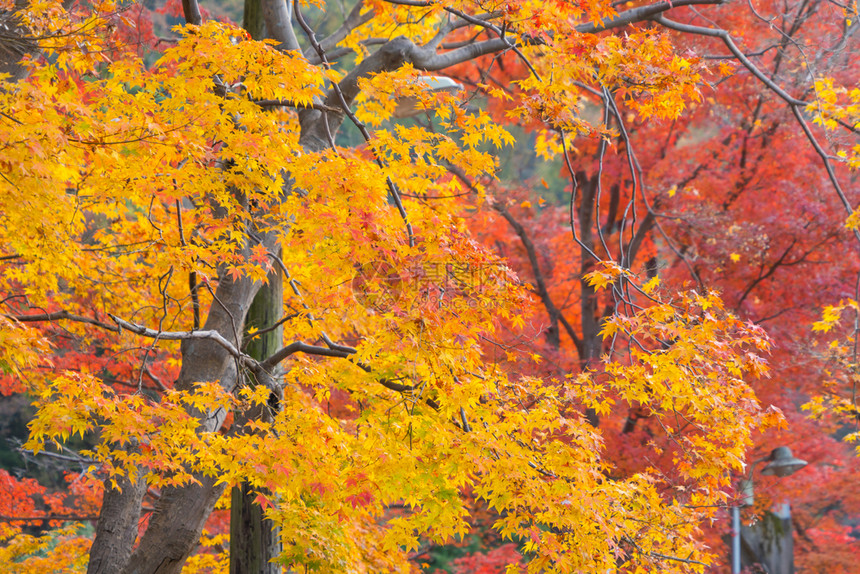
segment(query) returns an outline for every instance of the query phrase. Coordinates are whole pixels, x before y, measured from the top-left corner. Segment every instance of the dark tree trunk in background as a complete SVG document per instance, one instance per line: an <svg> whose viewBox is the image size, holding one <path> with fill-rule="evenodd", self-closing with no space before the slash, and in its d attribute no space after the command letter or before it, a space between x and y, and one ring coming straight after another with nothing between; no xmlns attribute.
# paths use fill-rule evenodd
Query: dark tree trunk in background
<svg viewBox="0 0 860 574"><path fill-rule="evenodd" d="M245 0L244 5L242 26L250 35L253 40L261 40L265 38L266 30L262 6L260 0Z"/></svg>
<svg viewBox="0 0 860 574"><path fill-rule="evenodd" d="M594 287L584 276L594 270L594 261L591 254L595 252L595 239L593 233L593 225L600 226L599 213L595 213L595 199L599 184L599 174L590 178L581 173L578 177L581 182L578 190L581 196L577 212L579 222L581 269L580 273L582 341L583 352L580 357L584 370L600 359L603 342L600 332L601 323L598 314L598 297ZM596 411L590 407L586 412L586 417L592 426L598 427L600 421Z"/></svg>
<svg viewBox="0 0 860 574"><path fill-rule="evenodd" d="M265 518L262 508L255 501L257 492L252 492L247 484L232 488L231 499L230 543L230 574L278 574L282 571L279 564L270 561L277 556L281 551L279 530L271 521ZM261 330L271 327L281 319L283 303L283 283L280 272L273 272L269 277L268 283L258 292L249 310L246 325ZM281 327L260 335L248 343L247 352L251 357L262 360L272 355L283 345L283 330Z"/></svg>
<svg viewBox="0 0 860 574"><path fill-rule="evenodd" d="M264 517L262 507L255 503L256 493L250 491L246 483L238 487L233 487L231 495L230 549L230 574L278 574L282 571L279 564L271 562L281 551L279 530L272 522Z"/></svg>
<svg viewBox="0 0 860 574"><path fill-rule="evenodd" d="M269 520L265 519L262 507L255 502L256 493L252 492L246 483L232 489L231 496L230 541L230 574L278 574L282 571L279 565L270 561L280 553L280 537L278 528ZM283 291L280 271L270 275L268 284L259 290L249 310L246 326L260 330L274 325L282 317ZM263 40L267 34L261 0L245 0L242 26L254 40ZM282 345L283 329L279 328L263 334L248 343L247 352L251 357L262 360L273 354Z"/></svg>

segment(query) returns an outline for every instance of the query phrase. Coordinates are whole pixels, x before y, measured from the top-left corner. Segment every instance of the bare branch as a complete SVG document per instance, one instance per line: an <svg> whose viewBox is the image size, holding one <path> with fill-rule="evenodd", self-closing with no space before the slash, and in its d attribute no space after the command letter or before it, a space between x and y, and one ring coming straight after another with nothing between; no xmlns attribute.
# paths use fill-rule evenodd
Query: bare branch
<svg viewBox="0 0 860 574"><path fill-rule="evenodd" d="M361 11L364 6L364 1L359 1L352 9L344 21L338 29L329 36L319 41L319 43L324 52L328 52L334 48L344 39L348 36L351 31L371 20L375 14L372 9L361 15ZM313 64L320 64L322 61L312 46L305 53L306 58Z"/></svg>
<svg viewBox="0 0 860 574"><path fill-rule="evenodd" d="M102 329L114 332L120 332L120 328L94 319L72 314L65 310L56 312L28 315L3 315L6 317L23 323L30 322L50 322L60 320L67 320L94 325Z"/></svg>
<svg viewBox="0 0 860 574"><path fill-rule="evenodd" d="M114 315L109 315L117 324L121 328L142 336L159 340L209 340L213 341L222 347L242 365L253 373L257 382L276 392L280 388L272 377L271 372L264 363L259 362L241 351L218 332L213 330L201 331L159 331L126 321Z"/></svg>
<svg viewBox="0 0 860 574"><path fill-rule="evenodd" d="M829 178L844 208L849 215L853 213L853 209L851 204L841 187L839 183L829 157L820 145L810 129L797 106L791 106L792 111L801 127L804 133L823 162ZM860 232L854 228L855 237L860 241Z"/></svg>
<svg viewBox="0 0 860 574"><path fill-rule="evenodd" d="M160 379L152 373L148 366L144 363L141 369L141 374L147 376L157 387L160 391L165 392L169 390Z"/></svg>
<svg viewBox="0 0 860 574"><path fill-rule="evenodd" d="M119 327L119 333L123 329L148 338L163 340L211 340L216 342L233 356L243 361L247 360L256 362L254 359L242 353L229 341L218 332L213 330L201 331L160 331L148 328L141 325L124 320L110 313L109 316Z"/></svg>
<svg viewBox="0 0 860 574"><path fill-rule="evenodd" d="M383 0L389 4L402 5L416 7L429 7L433 5L433 2L421 0Z"/></svg>
<svg viewBox="0 0 860 574"><path fill-rule="evenodd" d="M535 247L522 225L500 204L494 204L493 208L510 224L520 239L525 249L532 268L538 293L552 320L556 320L561 323L572 340L580 357L582 357L584 351L583 342L550 297L539 263Z"/></svg>
<svg viewBox="0 0 860 574"><path fill-rule="evenodd" d="M300 341L297 341L281 349L263 361L261 365L265 368L271 369L290 356L298 352L315 355L342 358L346 358L353 354L336 349L311 345Z"/></svg>
<svg viewBox="0 0 860 574"><path fill-rule="evenodd" d="M721 39L734 56L757 78L782 99L792 106L806 106L807 102L795 98L786 92L767 76L751 61L741 51L734 42L728 32L723 29L702 27L679 23L668 19L661 15L652 19L667 28L686 33L713 37Z"/></svg>

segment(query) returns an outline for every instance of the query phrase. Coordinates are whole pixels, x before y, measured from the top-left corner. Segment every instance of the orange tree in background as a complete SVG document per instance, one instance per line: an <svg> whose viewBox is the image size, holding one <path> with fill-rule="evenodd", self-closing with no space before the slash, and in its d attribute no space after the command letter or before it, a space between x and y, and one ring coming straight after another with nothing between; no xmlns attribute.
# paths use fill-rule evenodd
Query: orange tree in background
<svg viewBox="0 0 860 574"><path fill-rule="evenodd" d="M854 571L859 546L848 535L859 509L852 485L856 480L856 464L838 439L856 425L853 380L856 363L853 331L838 344L814 337L813 326L825 305L833 323L834 302L857 298L856 218L857 112L856 19L822 3L799 3L789 6L758 3L740 18L737 8L685 14L684 25L669 24L674 30L697 33L674 37L679 44L712 63L702 101L691 103L689 111L670 121L643 120L616 92L591 85L588 111L617 130L610 142L576 140L549 170L522 160L512 176L496 185L495 194L507 200L474 218L486 242L500 248L516 271L535 285L539 301L530 330L510 332L507 344L548 359L539 364L517 361L518 367L538 376L556 377L586 365L597 354L627 352L626 346L600 340L598 329L627 304L620 292L595 293L582 278L595 266L591 251L633 269L643 283L658 275L662 286L692 285L718 289L729 310L765 328L772 338L771 377L753 383L760 401L780 407L790 422L788 430L757 436L749 461L766 456L775 445L788 444L814 465L779 485L765 477L756 477L758 512L775 501L792 500L798 565L818 571ZM631 404L600 418L600 427L618 472L632 472L660 461L649 445L672 440L644 403ZM552 153L545 136L546 124L531 124L537 155ZM483 73L476 67L463 66L458 77L466 84ZM707 535L713 549L728 530L724 522ZM578 254L570 252L571 222L583 245ZM823 425L806 417L810 408L827 419ZM806 114L798 98L810 101ZM505 74L496 68L493 78L500 80ZM563 186L574 195L558 196ZM690 27L706 23L711 31ZM842 327L856 325L852 316ZM511 75L525 73L508 66ZM813 396L818 402L802 407Z"/></svg>
<svg viewBox="0 0 860 574"><path fill-rule="evenodd" d="M851 211L848 169L857 165L857 148L850 147L860 99L842 62L850 52L856 7L802 4L795 28L772 24L775 45L744 45L761 12L750 5L739 14L712 0L640 3L378 1L357 4L328 36L316 36L302 3L261 2L269 42L251 40L242 29L203 19L195 1L182 2L186 24L155 58L139 44L150 36L137 8L114 4L6 3L0 115L2 352L5 392L29 392L37 407L26 449L51 452L79 434L94 445L78 454L105 486L92 544L70 527L50 535L63 543L62 568L103 572L178 572L197 548L204 526L227 486L248 483L281 535L283 565L314 571L409 571L422 543L442 543L468 532L472 496L496 512L495 530L518 541L528 571L702 571L717 558L701 527L720 515L758 431L783 422L778 410L761 407L752 386L766 371L767 336L745 317L763 296L752 292L785 264L843 239L834 203ZM812 223L794 226L792 249L775 265L768 234L749 222L785 208L803 210L795 196L766 197L770 207L744 204L781 175L806 184L825 173ZM500 178L499 154L530 141L541 156L559 156L570 187L566 213ZM285 281L284 345L262 360L246 353L247 341L277 327L244 325L254 295L273 274ZM2 558L26 571L59 566L33 554L50 545L20 533L21 521L4 525ZM457 95L428 91L421 76L442 70L461 79L468 89ZM639 434L632 461L617 453L619 415ZM397 122L397 104L409 96L427 111L427 120ZM749 287L722 299L714 290L723 275ZM854 264L854 246L841 257L829 286ZM196 555L188 569L218 569L218 557ZM796 155L768 168L767 154L781 145ZM360 145L341 145L348 126L359 128ZM796 37L801 32L823 53L817 60ZM563 184L555 173L546 187L563 197ZM731 270L746 255L760 268ZM700 144L715 137L735 153ZM734 204L746 206L733 232ZM216 554L221 542L203 539ZM518 284L512 265L530 285Z"/></svg>

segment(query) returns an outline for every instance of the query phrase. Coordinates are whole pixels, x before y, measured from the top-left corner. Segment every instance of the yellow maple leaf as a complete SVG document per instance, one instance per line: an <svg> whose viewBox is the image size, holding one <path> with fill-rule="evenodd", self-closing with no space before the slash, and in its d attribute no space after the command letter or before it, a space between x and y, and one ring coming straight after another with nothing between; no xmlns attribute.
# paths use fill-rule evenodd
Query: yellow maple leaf
<svg viewBox="0 0 860 574"><path fill-rule="evenodd" d="M652 278L641 287L642 291L649 295L651 293L659 286L660 282L659 278L656 276Z"/></svg>

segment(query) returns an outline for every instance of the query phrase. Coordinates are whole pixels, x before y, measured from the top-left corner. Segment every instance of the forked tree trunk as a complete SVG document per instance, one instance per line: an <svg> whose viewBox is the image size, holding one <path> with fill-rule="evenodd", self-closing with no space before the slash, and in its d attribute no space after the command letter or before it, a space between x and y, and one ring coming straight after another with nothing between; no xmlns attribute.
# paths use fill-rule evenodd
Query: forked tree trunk
<svg viewBox="0 0 860 574"><path fill-rule="evenodd" d="M203 526L224 489L224 485L215 485L216 477L195 473L193 483L182 486L167 487L163 490L147 528L123 569L113 571L123 574L179 574L186 559L196 549ZM198 382L217 381L230 392L236 386L237 374L235 361L220 345L209 339L183 340L181 347L183 361L176 387L179 391L191 391ZM233 330L242 328L249 308L260 287L259 283L245 277L234 281L227 276L222 276L216 291L216 298L222 305L211 305L203 330L215 330L228 340L234 341L242 337ZM193 412L200 421L200 432L216 432L224 422L227 413L222 410L207 413ZM109 534L99 529L90 557L91 562L103 559L102 554L109 550L108 545L101 545L98 539ZM127 526L132 520L127 516L113 514L103 507L99 521L120 522ZM264 237L263 242L268 249L274 249L275 237ZM138 520L134 516L133 523L136 529ZM129 497L124 490L120 498ZM243 255L250 257L250 249Z"/></svg>

